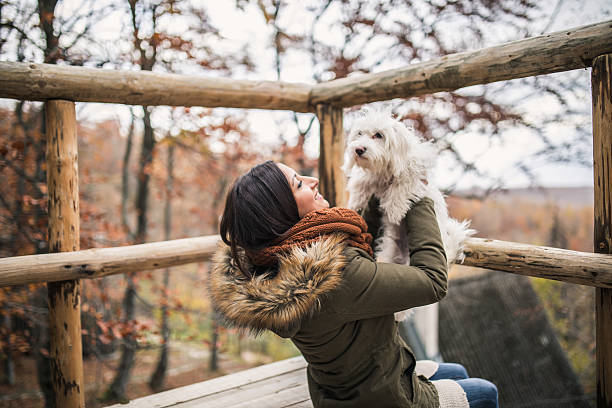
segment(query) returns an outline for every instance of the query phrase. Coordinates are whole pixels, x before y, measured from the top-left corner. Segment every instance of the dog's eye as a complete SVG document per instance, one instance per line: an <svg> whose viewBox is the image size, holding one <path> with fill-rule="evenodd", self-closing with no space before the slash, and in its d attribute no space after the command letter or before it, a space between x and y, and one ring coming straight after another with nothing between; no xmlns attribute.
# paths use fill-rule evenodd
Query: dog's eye
<svg viewBox="0 0 612 408"><path fill-rule="evenodd" d="M378 139L382 139L383 137L383 135L379 132L378 132L374 134L373 137L374 138Z"/></svg>

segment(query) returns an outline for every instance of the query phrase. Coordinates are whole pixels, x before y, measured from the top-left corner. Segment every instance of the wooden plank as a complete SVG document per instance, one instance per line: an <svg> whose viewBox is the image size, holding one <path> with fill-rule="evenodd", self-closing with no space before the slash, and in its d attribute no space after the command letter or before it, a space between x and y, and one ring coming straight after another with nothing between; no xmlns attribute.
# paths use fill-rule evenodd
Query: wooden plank
<svg viewBox="0 0 612 408"><path fill-rule="evenodd" d="M594 254L555 248L480 238L471 238L466 241L465 258L463 265L479 267L530 276L556 280L565 282L598 287L612 288L612 257L601 254Z"/></svg>
<svg viewBox="0 0 612 408"><path fill-rule="evenodd" d="M56 100L45 103L45 111L47 142L47 174L49 230L49 252L79 251L79 200L78 177L78 159L75 106L73 102ZM80 284L78 280L48 283L48 291L51 374L56 406L69 408L84 407L84 397L80 310Z"/></svg>
<svg viewBox="0 0 612 408"><path fill-rule="evenodd" d="M320 125L320 145L319 168L320 190L322 194L328 201L331 207L346 205L346 198L345 177L339 167L343 161L344 147L343 112L341 108L335 108L330 105L320 104L316 108L317 115Z"/></svg>
<svg viewBox="0 0 612 408"><path fill-rule="evenodd" d="M307 365L302 356L296 357L246 370L198 383L152 395L134 400L127 404L118 404L111 406L114 408L120 408L127 407L131 408L138 407L146 408L153 407L164 407L173 406L200 398L204 396L223 392L229 390L235 390L246 385L285 374L305 369Z"/></svg>
<svg viewBox="0 0 612 408"><path fill-rule="evenodd" d="M599 55L612 52L612 20L598 23L470 52L466 52L449 55L430 61L413 64L404 68L336 80L317 85L313 88L310 101L312 105L323 103L344 107L395 98L404 98L444 91L451 91L473 85L590 67L593 59Z"/></svg>
<svg viewBox="0 0 612 408"><path fill-rule="evenodd" d="M157 269L209 260L221 237L215 235L120 247L89 249L71 253L34 255L6 258L0 259L0 286L56 281L64 279L93 278L128 272Z"/></svg>
<svg viewBox="0 0 612 408"><path fill-rule="evenodd" d="M69 253L33 255L0 259L0 287L4 286L81 278L94 278L115 274L163 268L208 260L214 251L220 239L218 235L214 235L121 247L92 249ZM607 255L581 252L503 241L479 238L472 238L466 241L466 258L464 265L491 269L597 287L612 288L612 257Z"/></svg>
<svg viewBox="0 0 612 408"><path fill-rule="evenodd" d="M64 99L82 102L98 102L153 106L157 105L223 107L290 110L301 112L309 112L313 111L309 104L310 85L297 83L288 83L269 81L256 81L181 75L155 72L135 71L124 71L46 64L0 62L0 98L43 101L51 98Z"/></svg>
<svg viewBox="0 0 612 408"><path fill-rule="evenodd" d="M612 254L612 193L610 189L612 180L612 53L595 58L592 71L593 125L594 177L594 246L595 252L606 254ZM597 369L597 407L612 407L612 289L596 288L596 347Z"/></svg>
<svg viewBox="0 0 612 408"><path fill-rule="evenodd" d="M289 405L288 404L286 408L313 408L313 405L311 400L309 398L308 400L300 402L293 404Z"/></svg>
<svg viewBox="0 0 612 408"><path fill-rule="evenodd" d="M222 408L242 406L245 403L258 407L267 406L276 398L277 407L293 403L302 401L309 395L307 386L306 369L304 368L298 370L253 382L221 392L207 395L175 406L182 408L195 408L199 407L216 408ZM292 395L282 391L291 390L295 391Z"/></svg>
<svg viewBox="0 0 612 408"><path fill-rule="evenodd" d="M305 372L304 374L304 382L301 384L294 387L286 388L260 398L246 400L241 403L232 406L232 408L250 408L254 407L269 408L281 408L293 406L300 403L309 402L312 408L312 404L310 401L308 386L305 380Z"/></svg>

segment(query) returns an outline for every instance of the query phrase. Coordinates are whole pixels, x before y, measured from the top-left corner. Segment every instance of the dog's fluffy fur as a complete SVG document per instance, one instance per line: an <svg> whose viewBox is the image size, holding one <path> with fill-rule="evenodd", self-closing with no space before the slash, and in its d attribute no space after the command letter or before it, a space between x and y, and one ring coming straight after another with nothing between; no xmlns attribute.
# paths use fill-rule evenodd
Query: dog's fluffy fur
<svg viewBox="0 0 612 408"><path fill-rule="evenodd" d="M384 235L374 244L378 261L409 264L409 251L407 247L406 232L401 230L401 222L413 203L424 197L432 198L449 266L454 261L464 260L463 247L464 240L476 231L469 229L469 221L460 222L449 217L445 200L440 190L435 185L433 174L438 151L432 144L424 141L402 123L392 118L390 112L379 110L364 110L355 119L348 133L343 170L348 178L347 188L350 195L348 207L358 211L364 208L373 194L379 199L383 217ZM407 314L399 311L396 315L396 320L403 320Z"/></svg>

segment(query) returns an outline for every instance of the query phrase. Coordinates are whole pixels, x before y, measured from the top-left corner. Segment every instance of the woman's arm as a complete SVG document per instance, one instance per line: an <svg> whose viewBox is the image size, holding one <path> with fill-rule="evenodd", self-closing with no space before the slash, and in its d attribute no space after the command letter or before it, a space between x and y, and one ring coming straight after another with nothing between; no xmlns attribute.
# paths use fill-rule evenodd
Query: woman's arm
<svg viewBox="0 0 612 408"><path fill-rule="evenodd" d="M348 262L345 272L346 285L341 290L340 298L336 305L339 313L350 319L374 317L436 302L442 299L447 294L447 261L431 198L424 198L413 206L403 221L408 235L411 266L375 262L358 250L350 251L351 257Z"/></svg>

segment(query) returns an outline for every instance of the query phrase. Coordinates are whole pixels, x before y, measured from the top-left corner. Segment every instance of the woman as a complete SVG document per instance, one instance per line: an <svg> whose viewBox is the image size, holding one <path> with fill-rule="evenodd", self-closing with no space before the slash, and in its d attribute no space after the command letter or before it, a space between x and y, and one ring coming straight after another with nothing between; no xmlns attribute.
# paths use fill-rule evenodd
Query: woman
<svg viewBox="0 0 612 408"><path fill-rule="evenodd" d="M446 259L431 200L424 199L414 205L403 221L409 233L411 266L380 263L375 262L366 223L356 212L343 208L332 208L317 190L318 180L298 174L288 166L269 161L255 167L236 180L228 194L220 228L223 243L215 255L209 283L214 307L229 325L256 331L271 330L280 336L291 339L308 363L307 375L310 394L314 407L449 407L462 406L497 407L497 391L493 384L479 379L469 379L461 365L416 362L412 352L399 335L393 312L440 301L447 293ZM427 373L433 382L418 373ZM370 208L369 217L377 208Z"/></svg>

